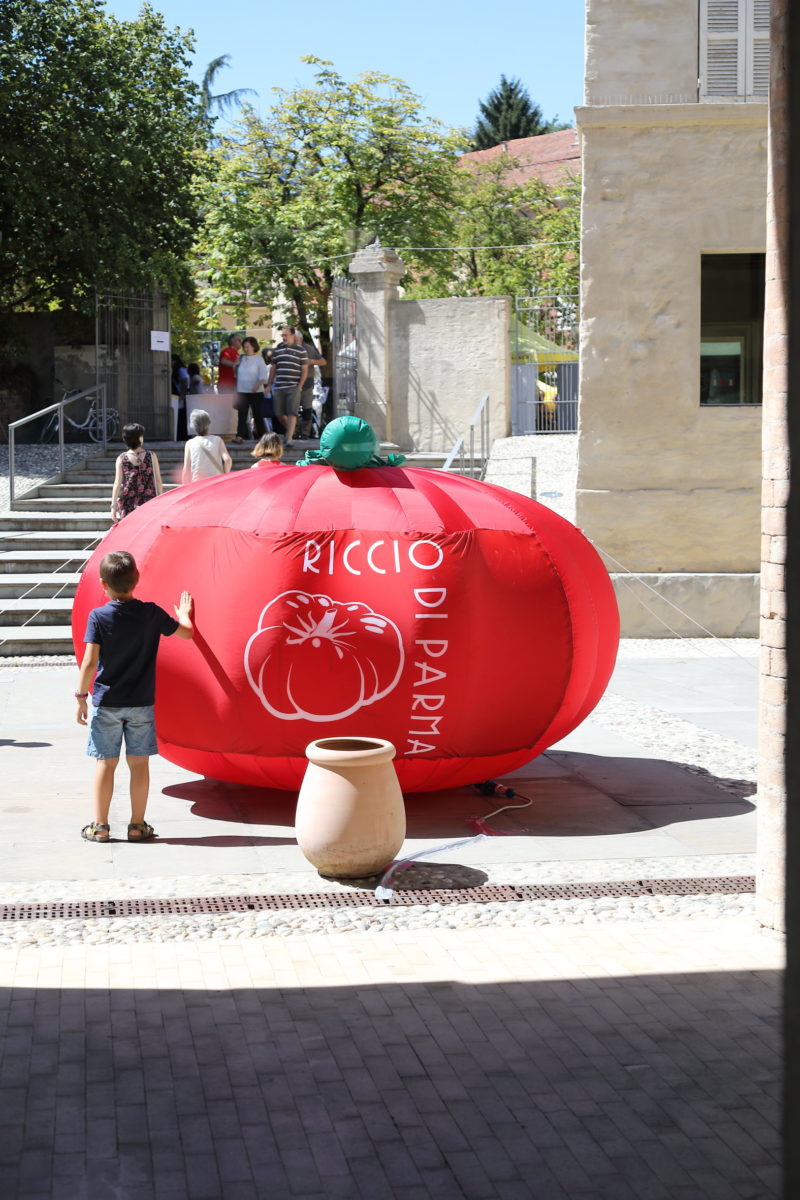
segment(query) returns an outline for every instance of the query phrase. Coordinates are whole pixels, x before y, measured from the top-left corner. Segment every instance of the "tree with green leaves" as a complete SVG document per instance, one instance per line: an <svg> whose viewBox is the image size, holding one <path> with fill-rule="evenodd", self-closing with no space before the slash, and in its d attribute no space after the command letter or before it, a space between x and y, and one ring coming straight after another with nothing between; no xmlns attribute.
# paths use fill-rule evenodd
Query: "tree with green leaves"
<svg viewBox="0 0 800 1200"><path fill-rule="evenodd" d="M218 73L230 64L230 54L224 54L212 60L208 65L204 73L200 86L201 98L204 109L209 116L223 115L242 103L245 96L256 94L254 89L248 88L235 89L225 93L214 93L213 90Z"/></svg>
<svg viewBox="0 0 800 1200"><path fill-rule="evenodd" d="M209 130L199 90L189 77L191 37L165 25L163 17L145 3L135 21L121 21L107 14L101 0L4 0L0 7L0 286L0 308L52 307L93 308L93 287L147 287L157 283L175 289L187 278L184 264L194 238L198 217L193 185Z"/></svg>
<svg viewBox="0 0 800 1200"><path fill-rule="evenodd" d="M545 122L540 107L531 101L530 95L518 79L509 80L502 74L499 86L492 91L485 101L479 101L480 115L477 120L472 140L472 150L488 149L511 140L539 135L571 127L557 118Z"/></svg>
<svg viewBox="0 0 800 1200"><path fill-rule="evenodd" d="M345 81L328 62L310 56L302 60L316 66L315 87L279 92L279 100L265 118L246 108L239 123L208 152L211 169L199 192L205 220L197 248L198 276L208 318L215 320L223 308L242 318L249 300L284 304L297 325L319 329L323 354L329 358L330 298L334 277L346 269L351 255L378 237L383 244L398 248L412 271L435 266L438 252L419 248L446 244L451 234L458 154L464 139L424 116L421 103L403 81L377 72L366 72L353 82Z"/></svg>
<svg viewBox="0 0 800 1200"><path fill-rule="evenodd" d="M579 280L580 181L568 180L555 191L535 177L523 183L512 183L508 176L520 165L513 157L504 153L481 165L463 165L459 172L453 215L453 252L441 255L436 268L418 276L405 293L413 298L453 295L513 296L531 292L553 295L576 292Z"/></svg>

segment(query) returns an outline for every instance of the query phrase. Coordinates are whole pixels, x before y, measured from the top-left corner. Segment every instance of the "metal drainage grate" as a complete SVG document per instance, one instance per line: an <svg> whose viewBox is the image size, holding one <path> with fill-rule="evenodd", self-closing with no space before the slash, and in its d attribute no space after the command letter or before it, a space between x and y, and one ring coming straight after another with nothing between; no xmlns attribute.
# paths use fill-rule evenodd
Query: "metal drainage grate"
<svg viewBox="0 0 800 1200"><path fill-rule="evenodd" d="M319 893L274 894L57 902L0 905L0 922L49 919L86 919L119 917L218 914L270 910L365 908L382 908L386 906L443 905L606 897L615 898L663 895L740 894L755 892L755 876L678 879L651 879L589 883L483 886L472 888L417 890L395 890L390 900L377 899L372 890Z"/></svg>

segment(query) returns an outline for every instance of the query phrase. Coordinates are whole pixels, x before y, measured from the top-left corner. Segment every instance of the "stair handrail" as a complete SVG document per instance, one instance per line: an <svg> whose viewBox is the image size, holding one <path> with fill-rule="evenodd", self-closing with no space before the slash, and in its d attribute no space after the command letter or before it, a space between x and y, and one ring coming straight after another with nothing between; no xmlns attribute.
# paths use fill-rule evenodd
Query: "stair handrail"
<svg viewBox="0 0 800 1200"><path fill-rule="evenodd" d="M484 477L490 450L489 430L490 426L490 395L487 391L484 395L474 413L465 435L457 440L441 469L445 471L457 471L461 474L480 479ZM476 428L478 432L479 444L479 452L476 460L475 448ZM459 469L452 466L457 458L459 463ZM465 450L467 443L469 447L468 460Z"/></svg>
<svg viewBox="0 0 800 1200"><path fill-rule="evenodd" d="M16 430L38 419L53 413L58 413L59 474L63 475L65 470L64 441L64 411L70 405L96 393L100 404L100 421L101 441L104 452L107 447L107 390L105 384L96 384L73 395L66 396L59 401L8 425L9 465L9 506L13 505L15 498L15 446Z"/></svg>

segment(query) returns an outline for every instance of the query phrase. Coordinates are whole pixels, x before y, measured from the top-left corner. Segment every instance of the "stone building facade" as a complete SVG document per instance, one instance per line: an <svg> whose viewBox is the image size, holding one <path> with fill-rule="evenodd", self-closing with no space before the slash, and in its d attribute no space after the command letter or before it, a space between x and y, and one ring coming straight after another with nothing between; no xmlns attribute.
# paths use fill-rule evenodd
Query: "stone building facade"
<svg viewBox="0 0 800 1200"><path fill-rule="evenodd" d="M587 0L585 104L576 111L583 159L581 376L577 522L606 554L612 572L635 571L657 594L617 581L624 633L630 637L701 633L678 609L716 635L758 634L761 464L760 458L767 124L768 0Z"/></svg>

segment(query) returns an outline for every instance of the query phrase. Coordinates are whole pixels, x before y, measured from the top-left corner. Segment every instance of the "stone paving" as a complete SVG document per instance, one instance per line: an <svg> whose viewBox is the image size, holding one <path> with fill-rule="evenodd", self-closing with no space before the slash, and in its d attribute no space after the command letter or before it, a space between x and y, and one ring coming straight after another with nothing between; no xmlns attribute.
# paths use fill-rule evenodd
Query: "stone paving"
<svg viewBox="0 0 800 1200"><path fill-rule="evenodd" d="M778 1196L778 939L730 921L685 929L684 923L619 929L447 930L320 935L229 945L106 946L0 951L0 967L13 984L4 1003L2 1195L24 1198L163 1200L362 1197L578 1200L660 1200Z"/></svg>
<svg viewBox="0 0 800 1200"><path fill-rule="evenodd" d="M0 926L0 1195L22 1200L214 1200L360 1197L612 1200L771 1200L779 1195L779 991L782 939L755 926L750 893L714 894L704 895L396 908L304 909L229 914L3 922ZM498 836L412 868L431 885L753 875L755 650L753 643L627 643L606 700L583 727L512 781L536 803L492 820ZM73 666L6 664L0 671L3 843L0 849L0 902L159 896L190 896L334 893L341 885L317 879L293 844L290 799L198 781L161 760L155 761L151 811L162 838L151 846L89 846L77 837L88 776L81 732L70 727ZM470 834L465 818L495 805L461 789L409 806L409 853Z"/></svg>

